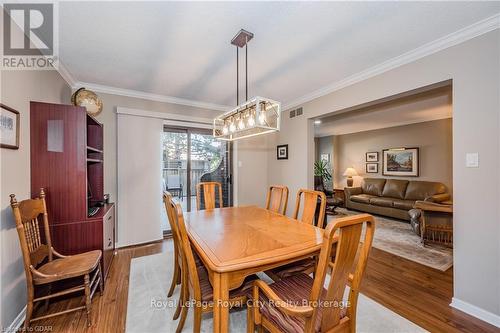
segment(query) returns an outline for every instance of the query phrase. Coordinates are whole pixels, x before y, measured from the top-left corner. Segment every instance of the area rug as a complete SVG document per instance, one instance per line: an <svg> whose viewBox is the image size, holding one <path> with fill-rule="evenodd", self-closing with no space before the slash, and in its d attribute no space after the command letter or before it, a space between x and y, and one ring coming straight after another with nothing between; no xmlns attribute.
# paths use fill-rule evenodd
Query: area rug
<svg viewBox="0 0 500 333"><path fill-rule="evenodd" d="M429 245L423 246L420 241L420 237L413 232L409 223L394 219L378 216L374 216L376 221L375 234L373 242L373 247L438 270L445 271L452 267L453 263L453 250L437 245ZM353 211L342 208L337 208L338 215L328 216L328 221L341 217L352 215L361 214L360 212Z"/></svg>
<svg viewBox="0 0 500 333"><path fill-rule="evenodd" d="M175 332L178 321L172 320L179 294L178 286L173 296L167 299L167 294L172 276L173 256L171 248L169 252L132 259L130 272L126 324L126 333L140 333ZM357 320L357 332L384 333L407 333L426 332L425 330L361 294L358 301ZM246 310L239 310L230 312L230 332L241 333L246 332ZM205 314L203 318L201 332L213 332L212 314ZM183 332L192 332L193 318L192 320L193 311L189 311ZM267 278L263 274L261 278Z"/></svg>

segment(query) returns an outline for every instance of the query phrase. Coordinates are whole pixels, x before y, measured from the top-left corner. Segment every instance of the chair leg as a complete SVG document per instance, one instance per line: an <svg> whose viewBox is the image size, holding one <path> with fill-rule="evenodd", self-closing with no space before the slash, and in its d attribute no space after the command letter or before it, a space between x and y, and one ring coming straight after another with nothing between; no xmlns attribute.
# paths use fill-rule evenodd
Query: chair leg
<svg viewBox="0 0 500 333"><path fill-rule="evenodd" d="M87 318L87 325L89 328L92 324L91 317L91 308L90 289L90 283L89 274L86 274L84 277L85 293L85 299Z"/></svg>
<svg viewBox="0 0 500 333"><path fill-rule="evenodd" d="M44 303L44 311L45 313L48 309L50 301L50 298L47 298ZM48 294L52 293L51 292L52 286L50 283L48 286Z"/></svg>
<svg viewBox="0 0 500 333"><path fill-rule="evenodd" d="M100 280L99 285L100 291L100 295L103 296L104 288L103 272L100 265L98 266L99 272L99 276Z"/></svg>
<svg viewBox="0 0 500 333"><path fill-rule="evenodd" d="M172 296L179 279L179 266L177 260L177 258L175 258L174 261L174 270L172 279L169 291L167 296L170 297ZM175 255L176 257L178 256L176 255Z"/></svg>
<svg viewBox="0 0 500 333"><path fill-rule="evenodd" d="M173 317L173 320L177 320L178 319L181 312L181 310L184 304L184 287L182 284L181 289L179 299L176 310Z"/></svg>
<svg viewBox="0 0 500 333"><path fill-rule="evenodd" d="M29 328L32 315L33 311L33 306L34 292L33 287L29 288L28 289L28 294L27 305L26 314L23 331L27 332Z"/></svg>
<svg viewBox="0 0 500 333"><path fill-rule="evenodd" d="M194 309L194 318L193 329L193 333L199 333L201 329L202 312L202 308L198 306L197 305Z"/></svg>
<svg viewBox="0 0 500 333"><path fill-rule="evenodd" d="M183 303L180 305L181 309L181 314L180 318L176 331L176 333L181 333L184 326L188 311L189 307L184 303Z"/></svg>
<svg viewBox="0 0 500 333"><path fill-rule="evenodd" d="M254 333L255 329L254 316L254 310L252 306L250 304L247 308L247 333Z"/></svg>

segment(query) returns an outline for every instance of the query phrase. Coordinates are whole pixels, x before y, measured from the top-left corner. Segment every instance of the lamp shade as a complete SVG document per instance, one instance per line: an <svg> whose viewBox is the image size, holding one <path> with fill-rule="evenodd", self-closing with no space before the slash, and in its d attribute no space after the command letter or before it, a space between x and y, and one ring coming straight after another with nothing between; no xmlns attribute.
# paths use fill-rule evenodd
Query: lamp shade
<svg viewBox="0 0 500 333"><path fill-rule="evenodd" d="M359 175L358 174L354 168L350 167L346 169L343 175L344 176L350 177L355 176Z"/></svg>

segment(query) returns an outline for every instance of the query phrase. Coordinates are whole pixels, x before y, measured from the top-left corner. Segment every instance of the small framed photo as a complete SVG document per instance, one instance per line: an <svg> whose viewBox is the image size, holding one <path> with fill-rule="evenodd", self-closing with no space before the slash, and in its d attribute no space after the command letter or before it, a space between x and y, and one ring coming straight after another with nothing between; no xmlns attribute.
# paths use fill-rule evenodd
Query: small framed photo
<svg viewBox="0 0 500 333"><path fill-rule="evenodd" d="M326 162L326 163L330 163L330 154L326 153L327 154L321 154L320 156L320 160Z"/></svg>
<svg viewBox="0 0 500 333"><path fill-rule="evenodd" d="M19 149L19 137L20 117L19 112L11 108L0 103L0 148Z"/></svg>
<svg viewBox="0 0 500 333"><path fill-rule="evenodd" d="M277 148L277 159L280 160L284 160L288 159L288 144L284 145L278 145Z"/></svg>
<svg viewBox="0 0 500 333"><path fill-rule="evenodd" d="M366 163L366 173L378 173L378 163Z"/></svg>
<svg viewBox="0 0 500 333"><path fill-rule="evenodd" d="M377 152L367 152L366 155L366 162L378 162L379 160L379 153Z"/></svg>

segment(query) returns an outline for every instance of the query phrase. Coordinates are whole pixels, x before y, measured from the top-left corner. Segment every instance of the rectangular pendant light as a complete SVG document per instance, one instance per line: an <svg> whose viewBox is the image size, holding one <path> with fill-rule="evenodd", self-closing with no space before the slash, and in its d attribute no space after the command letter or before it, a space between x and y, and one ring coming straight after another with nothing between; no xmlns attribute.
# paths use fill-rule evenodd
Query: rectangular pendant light
<svg viewBox="0 0 500 333"><path fill-rule="evenodd" d="M234 109L215 118L213 122L213 137L223 140L232 141L272 132L279 131L280 129L281 107L280 103L270 99L258 96L243 104L238 106Z"/></svg>
<svg viewBox="0 0 500 333"><path fill-rule="evenodd" d="M281 104L273 100L257 96L248 101L248 42L255 36L251 32L241 29L231 41L232 45L236 46L236 98L238 106L234 109L215 118L213 122L213 136L218 139L230 141L241 139L277 131L280 131ZM246 83L245 90L245 97L247 102L239 105L239 54L238 49L245 47L245 79Z"/></svg>

